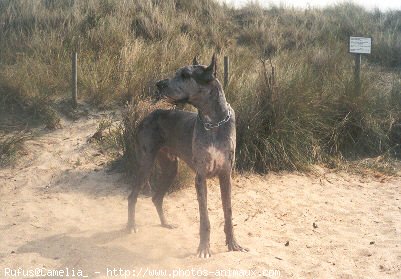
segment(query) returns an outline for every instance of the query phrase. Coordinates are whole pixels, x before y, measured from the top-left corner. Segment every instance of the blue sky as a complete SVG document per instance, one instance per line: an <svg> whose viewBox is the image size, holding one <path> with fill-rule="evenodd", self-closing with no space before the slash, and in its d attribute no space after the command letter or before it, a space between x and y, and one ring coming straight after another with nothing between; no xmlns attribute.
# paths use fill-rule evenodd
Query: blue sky
<svg viewBox="0 0 401 279"><path fill-rule="evenodd" d="M259 0L258 3L265 6L269 6L269 4L273 4L278 5L282 4L285 6L303 8L309 7L324 7L329 5L333 5L344 2L353 2L368 9L372 9L377 8L383 11L392 10L401 10L401 0L359 0L347 1L339 0L335 1L331 0ZM251 1L247 0L219 0L227 3L231 3L237 6L239 6Z"/></svg>

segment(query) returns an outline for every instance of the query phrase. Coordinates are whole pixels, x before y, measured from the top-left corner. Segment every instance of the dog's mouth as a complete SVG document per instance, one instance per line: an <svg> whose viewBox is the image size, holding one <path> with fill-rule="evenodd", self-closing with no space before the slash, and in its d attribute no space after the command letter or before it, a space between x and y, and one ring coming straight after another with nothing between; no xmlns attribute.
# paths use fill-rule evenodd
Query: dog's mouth
<svg viewBox="0 0 401 279"><path fill-rule="evenodd" d="M164 96L161 92L160 90L154 90L156 91L152 94L151 99L152 99L154 103L156 103L162 99L164 98Z"/></svg>
<svg viewBox="0 0 401 279"><path fill-rule="evenodd" d="M155 103L161 100L166 102L172 105L176 105L188 103L188 98L177 99L173 97L164 94L159 90L157 90L154 95L154 99L153 97Z"/></svg>
<svg viewBox="0 0 401 279"><path fill-rule="evenodd" d="M167 96L166 95L163 99L168 103L172 105L176 105L189 103L188 102L188 98L180 99L175 99L171 97Z"/></svg>
<svg viewBox="0 0 401 279"><path fill-rule="evenodd" d="M152 98L154 103L156 103L160 101L164 101L170 104L175 104L175 99L165 94L163 94L162 90L159 89L155 91Z"/></svg>
<svg viewBox="0 0 401 279"><path fill-rule="evenodd" d="M186 98L178 99L179 100L175 99L173 100L174 104L184 104L189 103L189 99L187 96Z"/></svg>

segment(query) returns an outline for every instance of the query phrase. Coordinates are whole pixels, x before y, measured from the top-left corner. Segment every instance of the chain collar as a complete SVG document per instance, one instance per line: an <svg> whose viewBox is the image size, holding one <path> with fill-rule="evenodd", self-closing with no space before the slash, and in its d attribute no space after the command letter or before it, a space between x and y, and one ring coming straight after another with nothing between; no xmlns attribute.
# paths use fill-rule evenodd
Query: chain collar
<svg viewBox="0 0 401 279"><path fill-rule="evenodd" d="M198 117L199 119L202 123L204 127L207 131L212 129L215 128L219 127L225 123L226 123L230 120L231 116L231 108L229 104L227 102L228 108L228 113L226 117L222 120L216 123L208 122L204 122L201 118L198 112Z"/></svg>

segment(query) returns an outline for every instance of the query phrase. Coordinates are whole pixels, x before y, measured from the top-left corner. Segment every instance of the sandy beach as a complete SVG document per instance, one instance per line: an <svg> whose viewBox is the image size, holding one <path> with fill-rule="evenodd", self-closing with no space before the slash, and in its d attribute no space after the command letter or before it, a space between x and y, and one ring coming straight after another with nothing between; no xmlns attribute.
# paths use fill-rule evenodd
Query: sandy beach
<svg viewBox="0 0 401 279"><path fill-rule="evenodd" d="M26 155L14 166L0 169L0 278L23 278L26 274L38 279L40 274L26 273L36 269L47 275L43 278L56 278L50 272L63 270L63 278L85 276L92 278L132 278L136 277L157 278L167 277L186 278L240 278L238 272L242 271L243 278L380 278L401 278L401 178L376 175L357 175L320 168L311 173L273 173L262 176L254 174L236 174L233 179L233 213L236 236L240 244L250 249L249 253L227 252L223 227L223 214L217 181L209 181L208 204L211 223L211 244L212 258L198 260L196 253L199 237L199 219L195 188L191 185L166 197L165 206L168 219L179 227L172 230L160 227L156 211L149 197L141 196L138 201L137 212L138 233L128 234L124 232L129 186L122 174L108 173L106 168L107 158L86 140L96 131L98 117L90 117L77 123L64 121L62 130L46 131L26 143Z"/></svg>

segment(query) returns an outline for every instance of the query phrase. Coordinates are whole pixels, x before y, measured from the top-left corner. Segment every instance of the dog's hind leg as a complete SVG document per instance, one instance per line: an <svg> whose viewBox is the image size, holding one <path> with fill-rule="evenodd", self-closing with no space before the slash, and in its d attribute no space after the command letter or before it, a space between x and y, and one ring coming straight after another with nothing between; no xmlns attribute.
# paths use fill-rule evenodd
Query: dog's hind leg
<svg viewBox="0 0 401 279"><path fill-rule="evenodd" d="M127 229L128 233L131 233L133 229L136 234L137 230L138 232L135 220L135 209L138 196L140 191L142 187L142 185L138 184L136 184L134 188L128 198L128 216Z"/></svg>
<svg viewBox="0 0 401 279"><path fill-rule="evenodd" d="M131 193L128 198L128 215L127 230L130 234L132 230L137 233L137 229L135 219L135 209L137 201L138 196L140 192L145 184L145 183L149 183L148 180L151 171L152 169L153 161L152 159L152 164L148 163L139 169L140 170L140 174L136 177L136 180L133 186Z"/></svg>
<svg viewBox="0 0 401 279"><path fill-rule="evenodd" d="M160 168L160 174L153 198L151 198L157 210L160 220L161 226L172 229L172 228L176 227L172 225L167 223L164 213L163 208L163 200L165 195L171 186L177 173L178 167L178 160L176 156L172 154L168 153L168 151L163 149L159 151L157 158Z"/></svg>
<svg viewBox="0 0 401 279"><path fill-rule="evenodd" d="M149 178L151 174L156 155L158 151L158 147L150 142L144 142L143 146L140 146L140 149L137 153L137 159L138 167L136 171L136 175L132 191L128 198L128 215L127 230L130 234L133 229L136 233L137 229L135 221L135 209L138 196L144 185L149 182Z"/></svg>

